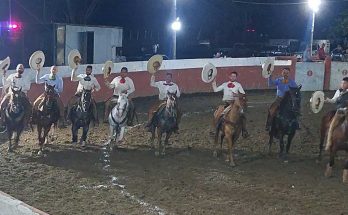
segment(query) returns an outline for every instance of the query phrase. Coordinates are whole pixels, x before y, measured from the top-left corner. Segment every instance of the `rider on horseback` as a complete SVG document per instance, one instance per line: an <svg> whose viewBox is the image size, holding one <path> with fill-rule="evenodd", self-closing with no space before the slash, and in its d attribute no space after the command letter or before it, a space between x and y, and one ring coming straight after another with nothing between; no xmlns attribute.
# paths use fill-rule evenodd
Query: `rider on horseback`
<svg viewBox="0 0 348 215"><path fill-rule="evenodd" d="M215 93L216 92L223 91L223 99L224 110L223 110L220 118L230 109L226 108L229 107L231 103L233 104L235 100L239 93L242 94L242 97L245 98L245 92L242 87L240 83L236 81L237 79L238 73L234 71L232 71L228 76L230 80L229 81L224 83L217 87L216 80L215 78L212 82L212 86ZM249 136L248 132L246 128L246 119L243 109L241 113L242 123L242 135L244 138Z"/></svg>
<svg viewBox="0 0 348 215"><path fill-rule="evenodd" d="M82 89L99 91L101 88L97 80L92 74L92 66L88 65L86 68L85 74L76 75L76 71L78 67L72 70L71 79L71 81L77 81L79 82L75 95L69 100L68 105L68 112L67 116L69 116L72 108L73 107L78 103L81 97L83 91L84 90ZM92 97L92 107L94 122L97 124L99 124L97 108L96 107L96 103L94 99Z"/></svg>
<svg viewBox="0 0 348 215"><path fill-rule="evenodd" d="M268 115L266 123L266 131L269 131L274 117L275 117L278 111L279 107L280 104L286 92L289 91L289 87L293 87L293 88L297 87L297 85L295 81L291 79L289 79L289 74L290 70L287 68L283 68L282 73L282 77L272 80L272 76L269 77L268 82L269 86L276 86L277 88L277 95L275 100L270 106L268 111Z"/></svg>
<svg viewBox="0 0 348 215"><path fill-rule="evenodd" d="M345 110L348 106L348 77L344 77L341 82L340 89L336 91L332 99L327 98L326 97L325 102L330 103L334 103L336 104L336 108L337 110L330 124L330 125L327 137L327 145L326 149L328 150L332 142L332 134L335 128L342 124L346 116L346 112Z"/></svg>
<svg viewBox="0 0 348 215"><path fill-rule="evenodd" d="M166 104L167 94L168 92L176 94L176 97L180 97L180 92L177 84L175 84L172 80L172 73L168 73L167 72L165 81L159 81L155 82L155 77L153 74L151 77L150 86L155 87L159 89L159 99L150 109L148 115L148 120L149 120L146 126L147 127L149 132L153 131L152 130L152 125L154 118L155 115L161 107ZM176 118L176 127L174 128L174 132L177 133L178 131L178 125L180 121L181 115L180 111L178 111Z"/></svg>
<svg viewBox="0 0 348 215"><path fill-rule="evenodd" d="M112 108L117 101L118 97L122 94L126 94L129 101L129 109L128 114L127 125L132 125L135 112L135 110L134 105L132 101L129 97L129 95L135 91L134 83L133 82L131 78L127 77L128 71L127 67L123 67L121 70L120 74L121 75L114 78L111 83L106 79L105 80L105 85L111 89L114 89L113 96L108 99L105 103L104 118L104 123L107 123L109 114Z"/></svg>
<svg viewBox="0 0 348 215"><path fill-rule="evenodd" d="M54 86L55 94L56 105L58 109L60 117L59 124L60 122L60 127L65 127L64 106L59 94L62 93L63 89L63 80L58 74L57 76L58 71L58 67L53 65L50 69L50 74L46 74L39 78L40 72L40 70L37 70L36 77L36 83L39 84L45 83L50 86ZM35 101L33 105L33 109L38 109L43 105L45 97L45 93L42 93Z"/></svg>
<svg viewBox="0 0 348 215"><path fill-rule="evenodd" d="M23 99L24 105L24 109L25 114L24 121L24 126L25 124L26 126L29 121L30 116L31 112L31 105L29 100L26 94L29 90L31 85L30 80L26 79L28 78L23 77L24 69L24 68L23 64L18 64L16 68L16 73L8 75L7 79L6 76L6 72L5 70L3 76L2 80L3 84L3 88L2 95L5 95L2 100L0 104L0 110L1 116L0 125L0 129L2 132L5 128L5 109L7 106L11 96L12 91L11 88L16 88L21 89L21 93L20 94ZM6 92L8 89L7 94Z"/></svg>

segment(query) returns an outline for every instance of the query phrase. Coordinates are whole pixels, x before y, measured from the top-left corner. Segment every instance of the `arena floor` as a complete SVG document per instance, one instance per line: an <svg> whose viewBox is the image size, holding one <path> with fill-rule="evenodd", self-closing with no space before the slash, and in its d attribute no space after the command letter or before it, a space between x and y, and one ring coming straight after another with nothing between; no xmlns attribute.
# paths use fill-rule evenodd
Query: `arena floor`
<svg viewBox="0 0 348 215"><path fill-rule="evenodd" d="M148 143L149 133L145 132L142 125L129 128L126 135L126 144L110 155L110 167L105 168L106 155L100 150L107 137L108 126L104 124L90 130L89 141L90 145L85 149L70 144L70 128L58 130L56 140L48 145L43 157L37 155L37 134L28 131L23 134L19 148L13 153L6 153L7 144L5 136L1 136L0 155L0 190L50 214L222 214L348 214L348 186L342 183L342 164L346 154L341 152L335 166L333 178L324 178L324 172L328 157L326 153L322 163L316 163L319 145L319 125L321 116L334 106L326 105L320 114L312 114L309 109L310 92L303 95L302 106L301 129L294 138L288 163L277 158L279 144L273 144L273 152L270 156L265 151L268 141L268 135L264 130L267 108L274 96L274 91L248 92L249 107L247 114L250 137L246 139L240 138L237 143L235 153L237 167L230 167L225 161L224 154L217 159L212 156L212 139L210 134L213 109L219 104L222 96L218 94L199 94L182 96L180 103L185 112L180 127L180 134L173 136L165 157L157 158ZM135 99L140 123L144 123L146 117L145 113L155 97ZM187 149L188 145L193 147L191 153Z"/></svg>

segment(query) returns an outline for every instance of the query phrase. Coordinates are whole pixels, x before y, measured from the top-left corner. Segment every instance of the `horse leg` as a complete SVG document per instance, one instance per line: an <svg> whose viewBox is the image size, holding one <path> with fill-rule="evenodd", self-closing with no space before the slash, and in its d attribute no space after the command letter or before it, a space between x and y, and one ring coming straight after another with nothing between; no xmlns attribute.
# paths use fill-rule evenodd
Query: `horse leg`
<svg viewBox="0 0 348 215"><path fill-rule="evenodd" d="M15 144L14 147L16 148L19 144L20 136L23 131L24 127L23 125L20 125L17 129L15 140Z"/></svg>
<svg viewBox="0 0 348 215"><path fill-rule="evenodd" d="M167 134L166 132L166 135L164 143L162 149L161 155L164 156L165 154L165 149L167 144L168 144L170 136L171 136L172 132L168 132Z"/></svg>
<svg viewBox="0 0 348 215"><path fill-rule="evenodd" d="M332 171L334 163L335 156L336 152L331 149L330 152L330 161L327 165L325 173L326 178L327 177L331 177L332 175Z"/></svg>
<svg viewBox="0 0 348 215"><path fill-rule="evenodd" d="M268 153L270 156L271 152L271 149L273 141L273 137L274 139L273 134L270 133L269 135L269 139L268 146L269 144L268 149Z"/></svg>
<svg viewBox="0 0 348 215"><path fill-rule="evenodd" d="M12 128L8 128L8 137L9 143L7 151L10 152L14 151L12 149L12 137L13 133Z"/></svg>
<svg viewBox="0 0 348 215"><path fill-rule="evenodd" d="M162 132L160 129L157 129L157 133L158 143L157 150L155 146L155 156L159 156L160 147L161 147Z"/></svg>
<svg viewBox="0 0 348 215"><path fill-rule="evenodd" d="M44 143L42 136L42 126L38 124L37 127L38 136L39 144L39 149L38 154L41 155L42 153L43 143L44 145L43 141Z"/></svg>
<svg viewBox="0 0 348 215"><path fill-rule="evenodd" d="M343 183L348 184L348 158L345 162L343 173L342 179L343 177Z"/></svg>
<svg viewBox="0 0 348 215"><path fill-rule="evenodd" d="M224 135L222 134L220 134L220 130L218 129L216 129L214 139L214 148L213 155L214 157L218 157L217 149L218 150L219 135L222 135L220 136L221 140L221 149L222 147L222 142L224 138Z"/></svg>
<svg viewBox="0 0 348 215"><path fill-rule="evenodd" d="M227 142L226 140L228 147L228 159L225 161L228 161L231 167L232 166L234 167L235 165L233 157L233 150L232 152L233 144L232 135L226 135L227 139L226 137Z"/></svg>
<svg viewBox="0 0 348 215"><path fill-rule="evenodd" d="M78 128L73 122L72 126L71 131L72 129L72 144L77 144L77 140L78 138L77 133L78 135Z"/></svg>
<svg viewBox="0 0 348 215"><path fill-rule="evenodd" d="M151 130L151 136L150 141L151 147L155 149L154 140L155 140L155 136L156 128L155 128Z"/></svg>
<svg viewBox="0 0 348 215"><path fill-rule="evenodd" d="M284 135L282 132L279 136L280 148L279 154L279 158L283 158L284 146Z"/></svg>
<svg viewBox="0 0 348 215"><path fill-rule="evenodd" d="M87 146L86 145L86 142L87 136L89 129L89 124L88 124L84 126L83 127L83 131L81 139L82 140L81 145L83 147Z"/></svg>
<svg viewBox="0 0 348 215"><path fill-rule="evenodd" d="M287 139L286 152L286 158L289 153L290 148L292 140L295 134L295 132L290 134L289 134Z"/></svg>

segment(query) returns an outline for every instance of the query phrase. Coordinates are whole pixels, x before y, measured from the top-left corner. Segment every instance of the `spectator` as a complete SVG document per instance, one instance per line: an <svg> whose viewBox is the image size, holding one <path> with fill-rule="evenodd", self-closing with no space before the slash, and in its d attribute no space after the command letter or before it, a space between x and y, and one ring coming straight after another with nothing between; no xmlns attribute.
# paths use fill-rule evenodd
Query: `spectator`
<svg viewBox="0 0 348 215"><path fill-rule="evenodd" d="M339 43L336 48L332 51L331 57L333 61L343 61L343 56L344 52L342 47Z"/></svg>
<svg viewBox="0 0 348 215"><path fill-rule="evenodd" d="M310 46L307 46L307 47L303 54L303 61L306 62L312 62L312 58L311 53Z"/></svg>
<svg viewBox="0 0 348 215"><path fill-rule="evenodd" d="M318 50L318 56L319 60L325 60L326 56L324 48L325 48L325 44L324 42Z"/></svg>

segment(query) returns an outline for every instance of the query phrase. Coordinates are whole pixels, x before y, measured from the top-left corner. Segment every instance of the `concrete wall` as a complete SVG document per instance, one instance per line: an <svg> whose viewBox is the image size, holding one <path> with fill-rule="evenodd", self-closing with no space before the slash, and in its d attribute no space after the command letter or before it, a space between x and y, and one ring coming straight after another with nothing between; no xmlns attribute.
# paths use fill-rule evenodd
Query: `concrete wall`
<svg viewBox="0 0 348 215"><path fill-rule="evenodd" d="M297 84L302 84L302 90L305 91L310 91L323 90L324 82L324 77L325 67L324 62L320 62L316 63L312 62L300 62L296 64L296 77L295 79Z"/></svg>
<svg viewBox="0 0 348 215"><path fill-rule="evenodd" d="M48 214L32 207L19 200L18 200L7 194L0 191L0 215L48 215Z"/></svg>
<svg viewBox="0 0 348 215"><path fill-rule="evenodd" d="M331 66L330 83L330 90L337 90L341 81L343 78L348 76L348 63L346 62L331 62Z"/></svg>
<svg viewBox="0 0 348 215"><path fill-rule="evenodd" d="M106 59L112 59L112 55L113 47L122 47L122 41L123 29L121 28L99 27L77 26L70 25L66 25L66 31L65 62L68 62L67 59L69 52L73 49L77 49L81 50L80 43L79 32L94 32L94 54L93 59L95 64L102 63L106 61Z"/></svg>

